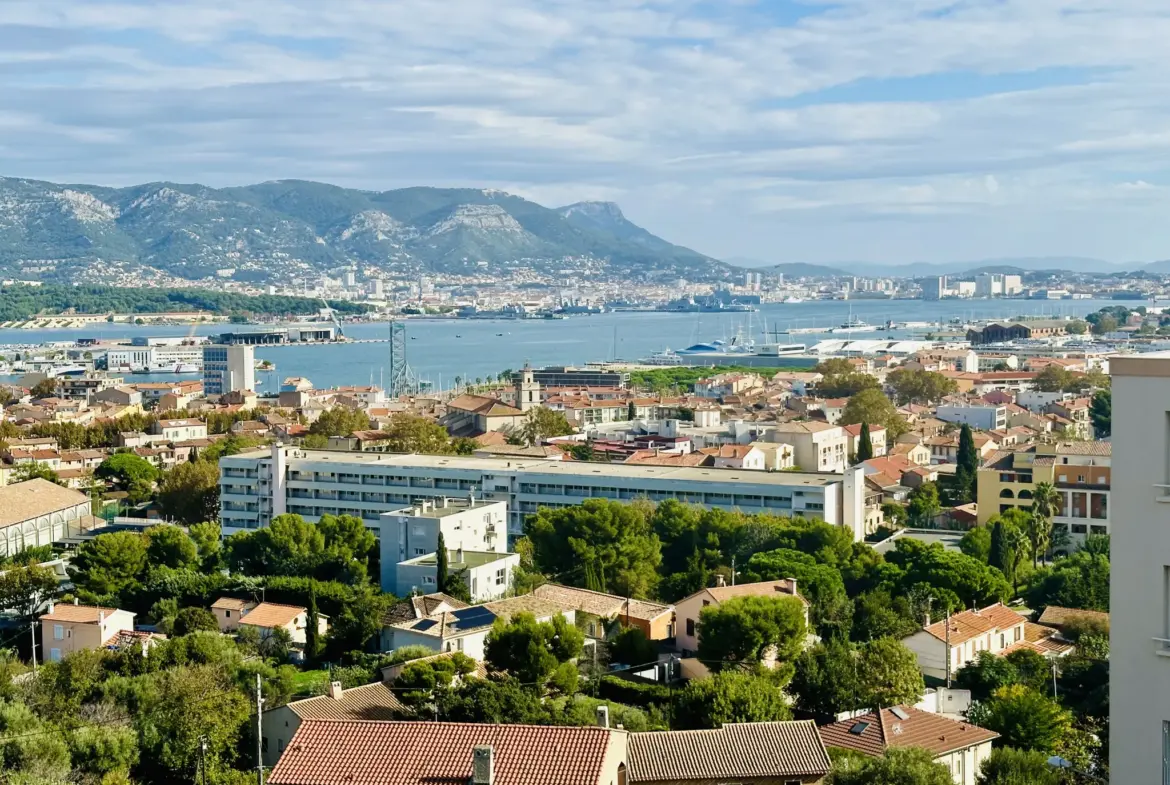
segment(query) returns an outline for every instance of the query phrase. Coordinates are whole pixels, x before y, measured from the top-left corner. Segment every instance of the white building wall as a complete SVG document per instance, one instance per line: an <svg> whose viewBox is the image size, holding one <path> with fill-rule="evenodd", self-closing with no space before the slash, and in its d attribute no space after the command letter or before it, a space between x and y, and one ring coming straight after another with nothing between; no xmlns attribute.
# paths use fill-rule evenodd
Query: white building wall
<svg viewBox="0 0 1170 785"><path fill-rule="evenodd" d="M1119 783L1170 783L1170 642L1170 511L1170 354L1160 353L1143 357L1115 357L1111 362L1113 380L1112 463L1113 471L1111 559L1110 744L1112 781Z"/></svg>

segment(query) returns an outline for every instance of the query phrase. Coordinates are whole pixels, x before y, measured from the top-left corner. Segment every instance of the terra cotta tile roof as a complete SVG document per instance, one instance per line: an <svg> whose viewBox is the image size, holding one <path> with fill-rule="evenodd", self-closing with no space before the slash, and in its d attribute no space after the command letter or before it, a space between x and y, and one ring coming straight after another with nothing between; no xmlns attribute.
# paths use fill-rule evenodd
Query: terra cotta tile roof
<svg viewBox="0 0 1170 785"><path fill-rule="evenodd" d="M831 771L831 763L813 721L790 721L728 724L719 729L636 733L629 737L628 759L631 782L662 781L738 781L749 778L772 779L822 777Z"/></svg>
<svg viewBox="0 0 1170 785"><path fill-rule="evenodd" d="M464 785L471 780L474 747L491 746L493 753L494 785L595 785L599 782L612 736L625 732L595 727L572 727L418 722L372 722L328 720L306 720L296 732L268 780L273 785Z"/></svg>
<svg viewBox="0 0 1170 785"><path fill-rule="evenodd" d="M936 757L996 739L1000 736L993 731L907 706L902 706L897 709L907 715L906 719L899 718L890 708L824 726L819 729L822 740L826 747L850 749L872 756L882 756L889 747L919 747L927 750Z"/></svg>

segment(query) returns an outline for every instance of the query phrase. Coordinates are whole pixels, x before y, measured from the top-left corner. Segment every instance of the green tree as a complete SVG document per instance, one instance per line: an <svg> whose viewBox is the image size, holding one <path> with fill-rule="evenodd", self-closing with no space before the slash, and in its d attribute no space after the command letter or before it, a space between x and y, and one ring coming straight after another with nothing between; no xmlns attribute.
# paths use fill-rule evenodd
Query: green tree
<svg viewBox="0 0 1170 785"><path fill-rule="evenodd" d="M976 659L967 663L955 675L956 685L961 689L971 690L972 699L978 701L986 701L1000 688L1020 683L1019 671L1011 661L987 651L977 653Z"/></svg>
<svg viewBox="0 0 1170 785"><path fill-rule="evenodd" d="M570 585L602 591L609 591L642 598L651 597L658 578L657 569L662 560L661 543L651 529L649 518L643 506L622 504L615 501L592 498L577 506L557 509L542 508L525 522L525 533L532 543L535 567L542 573L556 576L559 581Z"/></svg>
<svg viewBox="0 0 1170 785"><path fill-rule="evenodd" d="M826 398L837 398L853 396L863 390L880 390L880 384L876 378L866 373L855 372L851 370L849 373L825 375L816 385L816 395Z"/></svg>
<svg viewBox="0 0 1170 785"><path fill-rule="evenodd" d="M306 665L314 668L321 653L321 645L319 629L320 617L318 607L316 587L316 581L311 581L310 584L308 604L306 618L306 639L304 650Z"/></svg>
<svg viewBox="0 0 1170 785"><path fill-rule="evenodd" d="M1103 335L1117 330L1119 325L1118 318L1108 312L1099 316L1099 318L1090 322L1092 326L1092 332L1097 335Z"/></svg>
<svg viewBox="0 0 1170 785"><path fill-rule="evenodd" d="M1016 585L1017 570L1022 559L1026 540L1025 532L1016 518L1022 518L1027 513L1012 511L1003 515L993 517L989 522L991 527L988 564L998 569L1012 586Z"/></svg>
<svg viewBox="0 0 1170 785"><path fill-rule="evenodd" d="M1111 437L1111 389L1099 390L1093 394L1090 407L1090 416L1096 437L1100 439Z"/></svg>
<svg viewBox="0 0 1170 785"><path fill-rule="evenodd" d="M371 423L369 417L362 411L341 406L336 406L321 413L310 427L310 433L322 435L329 437L342 437L351 435L355 431L369 430Z"/></svg>
<svg viewBox="0 0 1170 785"><path fill-rule="evenodd" d="M387 448L394 452L425 454L448 454L455 451L447 431L443 426L425 418L405 413L399 413L394 415L383 433L388 441Z"/></svg>
<svg viewBox="0 0 1170 785"><path fill-rule="evenodd" d="M976 448L970 426L965 423L961 426L957 454L955 477L955 496L957 501L961 503L968 503L974 499L979 465L979 455Z"/></svg>
<svg viewBox="0 0 1170 785"><path fill-rule="evenodd" d="M796 661L794 673L789 689L795 700L795 705L803 711L826 717L834 717L840 713L863 707L857 650L852 645L839 639L830 639L803 651Z"/></svg>
<svg viewBox="0 0 1170 785"><path fill-rule="evenodd" d="M907 519L906 507L895 502L883 502L881 506L883 517L887 525L898 530L906 525Z"/></svg>
<svg viewBox="0 0 1170 785"><path fill-rule="evenodd" d="M0 702L0 771L13 783L65 782L70 773L70 762L69 751L61 737L60 730L38 716L25 704L18 702Z"/></svg>
<svg viewBox="0 0 1170 785"><path fill-rule="evenodd" d="M1075 319L1068 322L1066 326L1066 331L1072 335L1083 335L1089 330L1086 321Z"/></svg>
<svg viewBox="0 0 1170 785"><path fill-rule="evenodd" d="M863 421L861 425L856 458L857 462L861 462L869 460L873 457L873 447L868 422Z"/></svg>
<svg viewBox="0 0 1170 785"><path fill-rule="evenodd" d="M851 396L837 424L845 425L862 423L879 424L886 428L888 439L893 440L905 433L909 427L887 396L878 389L865 389Z"/></svg>
<svg viewBox="0 0 1170 785"><path fill-rule="evenodd" d="M583 633L558 614L551 622L538 622L532 614L521 613L512 617L509 621L497 620L485 642L485 660L493 670L506 672L525 684L544 684L560 663L567 662L580 654L584 640Z"/></svg>
<svg viewBox="0 0 1170 785"><path fill-rule="evenodd" d="M269 526L257 530L237 533L226 540L229 565L233 571L247 575L312 575L325 552L325 539L321 531L296 514L283 514L273 518Z"/></svg>
<svg viewBox="0 0 1170 785"><path fill-rule="evenodd" d="M176 615L172 624L172 633L177 636L183 636L199 631L218 632L218 623L213 613L207 609L196 607L187 607L181 609Z"/></svg>
<svg viewBox="0 0 1170 785"><path fill-rule="evenodd" d="M889 747L884 756L877 758L848 759L848 763L840 767L835 766L827 785L953 785L953 779L949 767L935 761L932 753L922 748L910 747L903 748Z"/></svg>
<svg viewBox="0 0 1170 785"><path fill-rule="evenodd" d="M21 618L32 618L42 603L55 595L58 590L58 580L52 569L35 564L4 567L0 575L0 608L15 611Z"/></svg>
<svg viewBox="0 0 1170 785"><path fill-rule="evenodd" d="M34 479L43 479L58 485L65 485L56 472L46 464L34 461L18 464L10 471L8 484L12 485Z"/></svg>
<svg viewBox="0 0 1170 785"><path fill-rule="evenodd" d="M632 421L637 419L637 406L634 400L630 400L627 407L627 420Z"/></svg>
<svg viewBox="0 0 1170 785"><path fill-rule="evenodd" d="M1062 366L1055 364L1050 364L1041 371L1032 382L1035 389L1044 392L1061 392L1072 382L1072 374Z"/></svg>
<svg viewBox="0 0 1170 785"><path fill-rule="evenodd" d="M57 390L57 381L53 378L46 378L33 385L30 389L30 395L33 400L37 400L55 397Z"/></svg>
<svg viewBox="0 0 1170 785"><path fill-rule="evenodd" d="M990 699L972 705L968 717L971 723L1001 734L1001 743L1014 748L1051 753L1058 749L1064 736L1072 730L1072 715L1058 704L1036 691L1020 684L1013 684L996 690Z"/></svg>
<svg viewBox="0 0 1170 785"><path fill-rule="evenodd" d="M199 564L199 553L196 544L181 528L171 525L161 525L152 527L146 531L148 562L154 566L163 566L175 569L193 569Z"/></svg>
<svg viewBox="0 0 1170 785"><path fill-rule="evenodd" d="M131 532L116 532L100 535L80 545L69 567L69 573L76 586L98 595L118 594L130 587L137 585L149 562L146 539L143 535Z"/></svg>
<svg viewBox="0 0 1170 785"><path fill-rule="evenodd" d="M698 633L698 656L712 670L753 667L770 658L783 665L794 662L804 643L807 632L804 617L804 607L800 600L791 596L779 597L747 596L737 597L720 604L706 607L701 612Z"/></svg>
<svg viewBox="0 0 1170 785"><path fill-rule="evenodd" d="M817 558L808 553L787 548L753 554L745 566L744 575L753 580L779 580L789 578L796 578L800 592L811 604L810 620L823 637L832 637L839 634L846 634L851 624L852 609L838 566L817 563ZM815 552L821 549L810 549Z"/></svg>
<svg viewBox="0 0 1170 785"><path fill-rule="evenodd" d="M860 649L857 667L860 691L859 698L864 706L872 708L886 707L903 704L916 704L922 697L925 687L916 655L898 640L891 638L880 638L864 645Z"/></svg>
<svg viewBox="0 0 1170 785"><path fill-rule="evenodd" d="M166 517L188 525L219 519L219 472L217 464L207 457L206 452L200 461L180 463L165 475L159 487L158 500L161 510Z"/></svg>
<svg viewBox="0 0 1170 785"><path fill-rule="evenodd" d="M300 438L300 446L306 449L323 449L327 448L329 441L329 437L323 434L317 433L309 433Z"/></svg>
<svg viewBox="0 0 1170 785"><path fill-rule="evenodd" d="M1048 756L1041 752L1015 749L1008 747L998 747L992 751L990 756L983 761L976 781L977 785L1061 785L1063 777L1048 764Z"/></svg>
<svg viewBox="0 0 1170 785"><path fill-rule="evenodd" d="M934 482L925 482L910 492L907 508L907 516L910 527L932 528L934 524L934 517L942 510L937 486Z"/></svg>
<svg viewBox="0 0 1170 785"><path fill-rule="evenodd" d="M220 569L222 560L221 526L212 520L190 525L188 531L190 537L196 547L201 570L210 573Z"/></svg>
<svg viewBox="0 0 1170 785"><path fill-rule="evenodd" d="M1024 596L1032 608L1043 608L1051 605L1090 610L1109 611L1109 586L1110 564L1107 556L1079 551L1071 556L1058 561L1050 568L1037 570L1030 578Z"/></svg>
<svg viewBox="0 0 1170 785"><path fill-rule="evenodd" d="M402 702L414 711L418 719L433 719L436 707L444 702L443 692L452 688L458 679L465 678L475 671L476 663L461 652L454 652L451 656L439 658L429 658L424 661L407 664L393 684Z"/></svg>
<svg viewBox="0 0 1170 785"><path fill-rule="evenodd" d="M955 394L958 390L956 381L940 373L922 370L898 368L887 374L886 383L892 389L899 404L917 403L924 404L936 403L946 396Z"/></svg>
<svg viewBox="0 0 1170 785"><path fill-rule="evenodd" d="M885 637L891 637L900 640L916 632L921 628L923 619L914 615L915 610L906 596L892 597L888 589L877 588L859 595L854 601L854 608L851 638L856 641L870 641Z"/></svg>
<svg viewBox="0 0 1170 785"><path fill-rule="evenodd" d="M690 680L679 694L675 705L674 728L680 729L720 728L730 723L785 721L791 719L791 711L783 691L785 681L780 675L765 671L734 671L717 672L710 678Z"/></svg>
<svg viewBox="0 0 1170 785"><path fill-rule="evenodd" d="M79 727L68 735L68 745L73 768L77 772L101 778L102 785L119 780L110 778L116 775L127 776L139 759L138 740L133 728L125 727L92 725Z"/></svg>
<svg viewBox="0 0 1170 785"><path fill-rule="evenodd" d="M607 646L610 661L630 665L638 665L656 662L658 655L657 647L651 642L639 627L623 627L608 641Z"/></svg>
<svg viewBox="0 0 1170 785"><path fill-rule="evenodd" d="M1052 540L1053 518L1060 502L1060 495L1050 482L1040 482L1034 487L1032 506L1025 532L1030 545L1033 567L1035 567L1040 556L1047 551Z"/></svg>
<svg viewBox="0 0 1170 785"><path fill-rule="evenodd" d="M516 427L509 435L524 444L531 446L536 445L546 439L575 433L575 428L568 422L563 413L551 410L542 406L537 406L529 410L520 426Z"/></svg>
<svg viewBox="0 0 1170 785"><path fill-rule="evenodd" d="M441 531L440 532L437 539L436 554L436 587L439 592L446 592L450 581L450 577L448 569L448 556L445 543L445 538Z"/></svg>
<svg viewBox="0 0 1170 785"><path fill-rule="evenodd" d="M959 543L960 550L967 555L986 563L990 561L992 537L991 527L985 525L979 525L970 529L964 534Z"/></svg>
<svg viewBox="0 0 1170 785"><path fill-rule="evenodd" d="M160 472L151 462L131 452L119 452L105 459L94 471L94 477L110 482L123 489L127 489L136 482L141 482L151 486L159 477Z"/></svg>

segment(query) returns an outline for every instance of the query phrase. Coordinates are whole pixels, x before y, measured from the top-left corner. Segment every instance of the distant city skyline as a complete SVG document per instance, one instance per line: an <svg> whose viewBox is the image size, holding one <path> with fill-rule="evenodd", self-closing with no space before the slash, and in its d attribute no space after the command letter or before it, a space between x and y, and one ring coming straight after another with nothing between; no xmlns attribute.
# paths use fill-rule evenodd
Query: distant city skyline
<svg viewBox="0 0 1170 785"><path fill-rule="evenodd" d="M1004 257L1089 257L1133 265L1170 258L1170 51L1170 18L1164 4L1145 0L848 0L796 3L785 0L386 0L278 0L161 2L141 0L43 0L0 8L0 132L0 176L120 185L161 179L221 186L297 177L378 190L414 185L495 187L553 206L584 200L616 201L632 221L673 242L716 257L819 264L951 262Z"/></svg>

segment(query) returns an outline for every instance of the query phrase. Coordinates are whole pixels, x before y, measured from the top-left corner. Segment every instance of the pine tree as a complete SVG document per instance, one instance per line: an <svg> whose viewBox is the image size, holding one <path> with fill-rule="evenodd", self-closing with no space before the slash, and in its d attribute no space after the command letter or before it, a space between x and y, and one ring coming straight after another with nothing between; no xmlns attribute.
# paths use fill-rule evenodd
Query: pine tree
<svg viewBox="0 0 1170 785"><path fill-rule="evenodd" d="M632 399L628 404L627 415L627 420L634 421L637 417L637 408L635 403Z"/></svg>
<svg viewBox="0 0 1170 785"><path fill-rule="evenodd" d="M189 453L188 460L190 462L195 462L199 459L199 455L197 447L192 446Z"/></svg>
<svg viewBox="0 0 1170 785"><path fill-rule="evenodd" d="M311 667L315 665L320 651L318 610L315 581L311 581L309 591L305 648L304 652L306 665Z"/></svg>
<svg viewBox="0 0 1170 785"><path fill-rule="evenodd" d="M871 437L868 423L863 421L861 424L856 458L859 463L873 458L873 450Z"/></svg>
<svg viewBox="0 0 1170 785"><path fill-rule="evenodd" d="M971 429L969 425L963 424L960 431L955 474L955 488L957 501L963 503L973 501L979 463L979 457L975 446Z"/></svg>
<svg viewBox="0 0 1170 785"><path fill-rule="evenodd" d="M436 590L439 592L446 592L449 584L448 556L445 544L445 539L441 531L438 536L436 555L437 560L436 573Z"/></svg>

